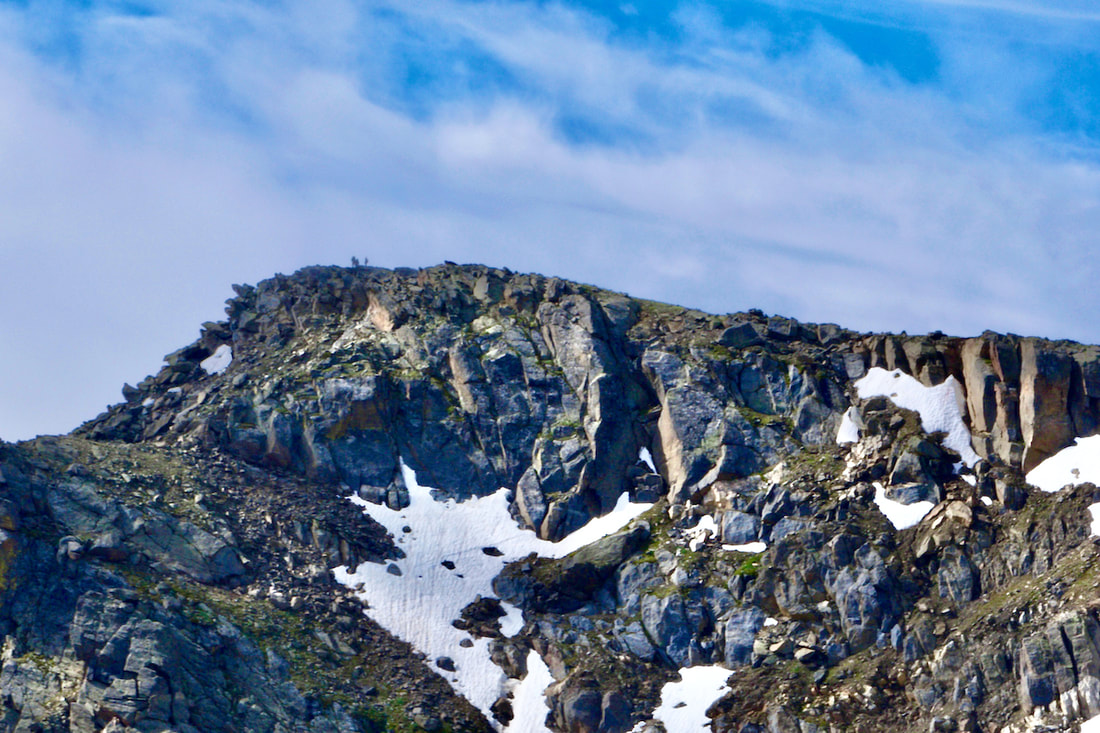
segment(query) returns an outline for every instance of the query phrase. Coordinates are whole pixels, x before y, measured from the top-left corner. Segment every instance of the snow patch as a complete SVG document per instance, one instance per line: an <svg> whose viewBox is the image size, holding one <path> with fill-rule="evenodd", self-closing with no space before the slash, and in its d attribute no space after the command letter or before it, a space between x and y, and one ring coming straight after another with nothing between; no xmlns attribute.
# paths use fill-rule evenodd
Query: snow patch
<svg viewBox="0 0 1100 733"><path fill-rule="evenodd" d="M843 416L836 438L836 442L840 445L858 442L861 436L862 420L857 408L853 406L847 409Z"/></svg>
<svg viewBox="0 0 1100 733"><path fill-rule="evenodd" d="M554 681L549 669L538 653L532 650L527 657L527 675L513 687L513 710L514 718L506 729L507 733L549 733L544 722L550 710L543 693Z"/></svg>
<svg viewBox="0 0 1100 733"><path fill-rule="evenodd" d="M993 499L987 496L982 496L981 499L982 503L986 506L991 506L993 503Z"/></svg>
<svg viewBox="0 0 1100 733"><path fill-rule="evenodd" d="M1086 482L1100 485L1100 434L1088 437L1077 438L1074 445L1065 448L1043 461L1026 475L1026 481L1046 492L1056 492L1067 486L1074 486ZM1100 502L1087 507L1092 518L1090 530L1093 536L1100 536ZM1087 721L1081 731L1094 730L1100 733L1100 722L1096 722L1092 728L1084 727L1093 721Z"/></svg>
<svg viewBox="0 0 1100 733"><path fill-rule="evenodd" d="M662 689L660 704L653 714L653 718L661 721L670 733L692 733L709 728L710 721L706 715L706 710L728 691L727 680L732 673L728 669L715 665L684 668L680 670L681 681L666 683Z"/></svg>
<svg viewBox="0 0 1100 733"><path fill-rule="evenodd" d="M767 617L763 622L764 627L769 627L774 626L778 624L778 620L772 617Z"/></svg>
<svg viewBox="0 0 1100 733"><path fill-rule="evenodd" d="M689 544L689 549L694 552L698 550L706 541L711 536L718 535L718 527L712 515L705 515L699 521L695 527L687 531L687 535L690 537Z"/></svg>
<svg viewBox="0 0 1100 733"><path fill-rule="evenodd" d="M1100 714L1083 722L1080 728L1080 733L1100 733Z"/></svg>
<svg viewBox="0 0 1100 733"><path fill-rule="evenodd" d="M747 543L734 545L735 544L722 544L723 551L757 554L764 552L767 548L767 544L761 540Z"/></svg>
<svg viewBox="0 0 1100 733"><path fill-rule="evenodd" d="M648 466L653 473L658 473L653 460L651 453L648 448L642 447L639 452L639 459Z"/></svg>
<svg viewBox="0 0 1100 733"><path fill-rule="evenodd" d="M1026 475L1026 481L1046 492L1056 492L1065 486L1089 482L1100 485L1100 434L1084 438L1077 438L1075 445L1069 446L1043 461Z"/></svg>
<svg viewBox="0 0 1100 733"><path fill-rule="evenodd" d="M232 362L233 356L231 346L224 344L218 347L212 355L200 362L200 367L209 374L218 374L226 370Z"/></svg>
<svg viewBox="0 0 1100 733"><path fill-rule="evenodd" d="M592 519L585 525L556 543L538 539L532 532L518 528L510 515L506 513L506 521L519 532L530 538L537 545L527 552L534 551L545 557L562 557L615 532L619 531L631 521L652 507L653 503L631 503L627 494L623 493L619 498L614 508L606 515ZM507 494L506 489L500 489Z"/></svg>
<svg viewBox="0 0 1100 733"><path fill-rule="evenodd" d="M944 445L958 453L967 466L972 466L980 459L971 446L971 435L963 419L966 411L964 394L961 386L952 375L944 383L931 387L926 387L913 377L899 370L888 371L880 367L872 367L866 375L855 383L859 396L864 399L876 396L886 396L899 407L916 411L920 414L923 428L927 433L945 432Z"/></svg>
<svg viewBox="0 0 1100 733"><path fill-rule="evenodd" d="M499 619L501 627L501 633L508 638L512 638L522 630L524 623L522 609L508 603L501 601L501 607L505 612L505 616Z"/></svg>
<svg viewBox="0 0 1100 733"><path fill-rule="evenodd" d="M886 495L885 490L881 483L875 482L874 486L875 490L874 502L896 529L906 529L917 525L934 507L934 503L927 501L922 501L907 505L890 499Z"/></svg>
<svg viewBox="0 0 1100 733"><path fill-rule="evenodd" d="M450 624L476 596L493 597L492 581L507 562L518 560L533 552L548 557L561 557L618 530L653 505L631 503L624 494L610 514L593 520L556 544L540 539L517 525L508 511L508 490L503 488L491 495L461 502L433 500L430 489L419 484L413 471L401 461L401 469L409 492L410 506L397 511L367 502L354 495L349 498L390 532L407 557L386 564L362 563L351 573L345 565L333 570L337 581L351 589L362 583L358 596L369 604L365 613L399 638L409 642L433 661L443 656L453 659L458 673L447 676L455 690L491 718L490 706L507 686L504 674L490 659L487 639L474 639L472 647L462 647L459 642L470 637ZM522 624L522 615L506 608L505 629L515 633ZM400 577L386 570L389 564L398 566ZM453 570L441 564L446 560Z"/></svg>

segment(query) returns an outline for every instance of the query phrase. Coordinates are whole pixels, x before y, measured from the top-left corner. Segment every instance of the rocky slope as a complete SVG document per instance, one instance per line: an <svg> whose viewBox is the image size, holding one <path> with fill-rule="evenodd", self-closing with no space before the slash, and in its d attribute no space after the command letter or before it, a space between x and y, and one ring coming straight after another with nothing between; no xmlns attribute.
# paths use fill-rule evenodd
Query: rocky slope
<svg viewBox="0 0 1100 733"><path fill-rule="evenodd" d="M1088 482L1047 494L1027 484L1025 473L1100 425L1100 348L988 333L976 338L866 334L751 312L718 317L535 275L449 264L425 270L316 267L237 289L224 322L204 324L199 341L168 356L161 372L123 391L125 401L69 435L0 446L0 625L3 631L0 725L5 730L341 731L426 730L682 731L661 702L684 667L730 670L727 691L704 702L714 731L1069 731L1100 712L1100 569L1088 511L1100 495ZM464 664L409 644L377 621L393 592L364 581L376 568L411 583L419 528L400 524L427 497L408 484L413 475L444 508L500 500L505 524L534 543L464 548L499 563L495 580L452 619L469 654L488 654L503 681L490 704L470 698ZM961 432L927 432L928 416L899 406L897 393L860 395L865 376L898 369L897 383L958 397ZM546 550L617 507L625 494L637 507L620 530L568 553ZM884 512L931 507L915 526L899 529ZM522 679L540 676L533 714Z"/></svg>

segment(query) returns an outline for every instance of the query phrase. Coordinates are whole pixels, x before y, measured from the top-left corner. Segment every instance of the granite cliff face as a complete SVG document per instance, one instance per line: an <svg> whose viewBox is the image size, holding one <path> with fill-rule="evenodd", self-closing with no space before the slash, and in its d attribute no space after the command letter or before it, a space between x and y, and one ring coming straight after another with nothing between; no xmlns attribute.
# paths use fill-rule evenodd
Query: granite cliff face
<svg viewBox="0 0 1100 733"><path fill-rule="evenodd" d="M1100 348L987 333L975 338L866 334L751 312L718 317L535 275L450 264L424 270L316 267L237 289L224 322L204 324L200 340L168 356L161 372L123 390L125 401L71 434L0 446L0 627L4 635L0 728L7 730L275 731L512 730L680 732L672 715L657 713L665 687L685 668L730 669L727 691L711 696L708 718L714 731L1070 731L1100 712L1100 567L1088 510L1100 497L1092 483L1045 494L1026 482L1025 473L1100 426ZM412 584L416 527L383 524L424 502L501 502L506 519L541 549L572 538L593 519L622 510L624 494L638 509L611 534L568 553L473 546L474 556L496 558L495 579L450 621L468 653L487 654L505 682L487 703L466 694L465 663L409 644L378 619L392 592L363 581L375 567ZM936 387L961 418L962 433L927 432L928 416L898 406L898 394L861 394L860 380L884 372L911 390ZM927 512L907 529L882 512L921 503ZM536 680L545 666L534 719L517 680ZM419 496L409 477L432 489L430 499Z"/></svg>

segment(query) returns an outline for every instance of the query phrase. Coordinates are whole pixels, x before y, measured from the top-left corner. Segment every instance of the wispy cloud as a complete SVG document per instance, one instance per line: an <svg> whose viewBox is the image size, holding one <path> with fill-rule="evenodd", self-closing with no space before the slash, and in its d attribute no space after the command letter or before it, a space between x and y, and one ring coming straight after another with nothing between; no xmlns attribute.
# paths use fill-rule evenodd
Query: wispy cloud
<svg viewBox="0 0 1100 733"><path fill-rule="evenodd" d="M546 272L718 311L752 307L866 329L977 331L987 328L1100 340L1089 313L1097 307L1092 239L1100 227L1100 166L1088 123L1098 115L1086 93L1072 117L1042 95L1061 68L1093 59L1089 28L1051 14L1040 47L1003 29L1025 30L1017 9L981 7L997 17L998 33L983 34L966 9L932 2L836 9L818 2L759 4L757 13L731 19L721 8L687 4L669 16L601 15L573 5L433 0L415 4L346 2L262 4L242 2L153 3L147 12L97 3L61 14L44 3L0 10L0 313L0 339L20 356L0 365L0 437L66 429L115 398L119 384L154 370L161 355L189 341L200 321L217 317L229 285L316 262L347 262L352 255L386 265L426 265L450 258ZM905 28L928 50L906 57L876 40L875 23ZM1063 4L1058 12L1087 12L1087 7Z"/></svg>
<svg viewBox="0 0 1100 733"><path fill-rule="evenodd" d="M1014 2L1003 0L916 0L917 3L938 6L944 6L955 9L962 8L1013 14L1027 17L1059 21L1086 22L1092 23L1100 22L1100 14L1091 2Z"/></svg>

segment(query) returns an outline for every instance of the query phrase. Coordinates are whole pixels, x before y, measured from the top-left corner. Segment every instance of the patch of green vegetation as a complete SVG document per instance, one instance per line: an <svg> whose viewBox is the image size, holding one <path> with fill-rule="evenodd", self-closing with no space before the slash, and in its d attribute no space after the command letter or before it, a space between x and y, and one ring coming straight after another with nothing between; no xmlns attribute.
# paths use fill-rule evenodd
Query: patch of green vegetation
<svg viewBox="0 0 1100 733"><path fill-rule="evenodd" d="M395 381L408 382L419 381L425 377L425 372L410 366L405 366L394 370L390 373Z"/></svg>
<svg viewBox="0 0 1100 733"><path fill-rule="evenodd" d="M447 415L446 416L447 420L453 423L462 423L466 418L466 414L460 405L448 404L446 408Z"/></svg>
<svg viewBox="0 0 1100 733"><path fill-rule="evenodd" d="M521 311L517 311L511 317L514 324L523 332L533 346L535 343L530 333L539 331L540 325L536 317L533 313L528 313Z"/></svg>
<svg viewBox="0 0 1100 733"><path fill-rule="evenodd" d="M647 588L643 591L643 595L648 595L656 598L661 599L677 594L684 595L684 589L671 583Z"/></svg>
<svg viewBox="0 0 1100 733"><path fill-rule="evenodd" d="M682 315L687 311L681 306L644 299L634 299L640 304L641 316L656 317L664 317Z"/></svg>
<svg viewBox="0 0 1100 733"><path fill-rule="evenodd" d="M0 544L0 593L14 589L14 583L11 577L11 568L18 554L17 542L10 540Z"/></svg>
<svg viewBox="0 0 1100 733"><path fill-rule="evenodd" d="M779 415L772 415L759 412L747 406L740 405L736 407L740 413L749 423L755 427L764 427L776 425L780 425L789 431L793 433L793 424L790 419Z"/></svg>
<svg viewBox="0 0 1100 733"><path fill-rule="evenodd" d="M217 622L217 618L212 610L204 602L199 604L186 606L183 610L183 614L188 620L197 625L211 628L215 626Z"/></svg>
<svg viewBox="0 0 1100 733"><path fill-rule="evenodd" d="M733 571L733 575L738 576L755 577L760 573L762 554L753 554L747 556L737 568Z"/></svg>
<svg viewBox="0 0 1100 733"><path fill-rule="evenodd" d="M784 459L786 470L792 477L813 477L822 476L828 479L836 478L842 474L845 468L845 462L829 448L817 446L807 446L802 450L789 456Z"/></svg>
<svg viewBox="0 0 1100 733"><path fill-rule="evenodd" d="M830 377L828 370L824 367L820 365L813 365L807 373L814 382L819 385L822 385L828 381Z"/></svg>
<svg viewBox="0 0 1100 733"><path fill-rule="evenodd" d="M353 708L350 713L351 717L358 723L360 727L369 733L380 733L387 730L387 724L388 720L383 707L365 706L360 705Z"/></svg>
<svg viewBox="0 0 1100 733"><path fill-rule="evenodd" d="M570 414L562 414L549 426L540 433L539 438L543 440L553 440L567 438L573 435L582 435L584 430L583 425L578 416Z"/></svg>
<svg viewBox="0 0 1100 733"><path fill-rule="evenodd" d="M458 397L452 388L450 383L437 374L433 373L428 376L429 383L442 393L448 402L454 404L458 404Z"/></svg>
<svg viewBox="0 0 1100 733"><path fill-rule="evenodd" d="M56 669L58 660L40 653L32 650L27 652L14 660L21 665L32 665L44 676L51 675Z"/></svg>
<svg viewBox="0 0 1100 733"><path fill-rule="evenodd" d="M1045 586L1032 576L1024 576L994 591L985 594L967 606L958 626L959 631L965 634L990 618L994 618L1005 610L1032 606L1042 601L1045 595Z"/></svg>
<svg viewBox="0 0 1100 733"><path fill-rule="evenodd" d="M579 417L568 414L563 414L553 423L552 427L566 428L578 431L583 431L583 425Z"/></svg>
<svg viewBox="0 0 1100 733"><path fill-rule="evenodd" d="M577 283L576 286L581 293L592 298L596 298L601 293L601 289L589 284L581 283Z"/></svg>
<svg viewBox="0 0 1100 733"><path fill-rule="evenodd" d="M668 515L668 507L667 500L662 497L653 507L642 514L639 519L647 522L650 527L650 538L646 547L631 560L637 564L656 562L656 551L663 545L669 541L668 531L672 523Z"/></svg>
<svg viewBox="0 0 1100 733"><path fill-rule="evenodd" d="M706 561L706 555L701 552L694 551L686 547L677 547L677 565L688 572L699 568Z"/></svg>
<svg viewBox="0 0 1100 733"><path fill-rule="evenodd" d="M710 342L706 342L705 345L707 355L716 361L727 362L732 360L735 355L731 349L718 343Z"/></svg>
<svg viewBox="0 0 1100 733"><path fill-rule="evenodd" d="M156 583L153 577L147 573L137 571L132 566L120 565L114 568L114 571L123 577L123 578L138 595L146 599L159 602L161 598L160 594L156 591Z"/></svg>
<svg viewBox="0 0 1100 733"><path fill-rule="evenodd" d="M377 705L368 706L349 704L350 714L369 733L420 733L423 729L410 720L405 709L409 701L404 696L399 695L388 698ZM439 729L440 733L452 733L453 729L450 723L446 723Z"/></svg>
<svg viewBox="0 0 1100 733"><path fill-rule="evenodd" d="M552 358L538 357L537 362L538 364L548 376L560 379L564 379L565 375L563 368Z"/></svg>

